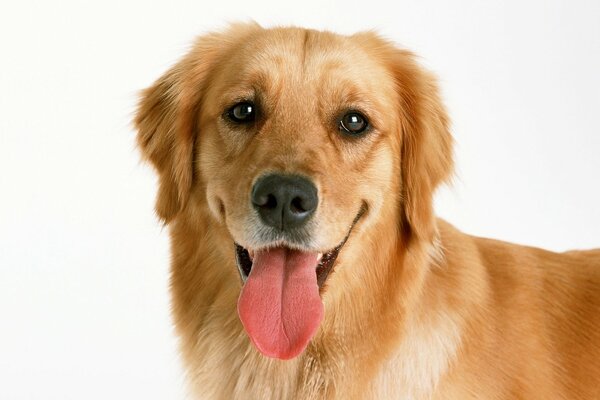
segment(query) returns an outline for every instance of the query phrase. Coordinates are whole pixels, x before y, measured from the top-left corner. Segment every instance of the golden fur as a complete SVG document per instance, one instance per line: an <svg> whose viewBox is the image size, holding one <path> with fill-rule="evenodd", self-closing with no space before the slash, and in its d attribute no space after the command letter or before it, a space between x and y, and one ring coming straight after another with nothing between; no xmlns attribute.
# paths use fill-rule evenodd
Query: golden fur
<svg viewBox="0 0 600 400"><path fill-rule="evenodd" d="M191 389L199 399L600 399L600 250L558 253L465 235L433 215L432 197L436 187L450 177L452 169L452 141L448 128L449 123L433 77L416 63L413 55L368 32L347 36L296 28L265 29L253 24L243 24L199 38L189 53L143 94L136 118L139 147L161 177L156 211L170 229L172 250L172 291L173 313ZM235 307L242 286L234 260L233 242L253 244L251 207L248 200L251 184L265 171L300 173L315 181L321 197L315 220L314 249L330 249L341 241L362 203L368 207L344 246L322 293L326 313L317 334L302 355L288 361L266 358L253 347L240 323ZM267 117L250 131L231 128L221 116L231 102L248 97L257 98ZM339 110L352 105L367 113L375 129L362 139L344 139L332 121Z"/></svg>

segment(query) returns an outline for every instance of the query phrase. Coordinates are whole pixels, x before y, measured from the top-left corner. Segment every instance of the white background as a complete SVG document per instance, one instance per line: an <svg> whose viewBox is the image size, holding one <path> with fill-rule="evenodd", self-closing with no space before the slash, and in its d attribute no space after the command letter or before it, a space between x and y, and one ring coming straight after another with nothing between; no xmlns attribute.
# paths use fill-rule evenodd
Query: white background
<svg viewBox="0 0 600 400"><path fill-rule="evenodd" d="M600 247L600 1L389 1L328 1L266 2L244 0L171 2L129 1L22 1L0 4L0 399L183 399L183 380L169 317L167 233L153 216L156 179L150 167L140 163L130 122L138 90L148 86L183 53L195 35L224 26L227 21L254 19L263 25L294 24L346 33L373 28L421 55L424 63L437 73L453 121L456 141L457 177L451 190L443 190L437 201L438 213L466 232L554 249Z"/></svg>

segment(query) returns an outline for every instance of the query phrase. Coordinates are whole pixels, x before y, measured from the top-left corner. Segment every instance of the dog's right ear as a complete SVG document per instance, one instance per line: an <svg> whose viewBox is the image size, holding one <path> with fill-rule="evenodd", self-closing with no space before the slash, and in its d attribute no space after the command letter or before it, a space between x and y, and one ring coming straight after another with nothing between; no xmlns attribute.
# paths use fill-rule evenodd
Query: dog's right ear
<svg viewBox="0 0 600 400"><path fill-rule="evenodd" d="M206 88L207 78L226 50L243 37L260 28L256 23L232 25L223 32L206 35L199 38L189 53L150 87L143 90L134 121L135 126L138 131L137 142L144 157L153 164L159 175L159 188L155 208L158 215L166 224L186 205L194 178L193 173L194 146L196 126L202 95Z"/></svg>
<svg viewBox="0 0 600 400"><path fill-rule="evenodd" d="M158 215L165 223L169 222L183 206L187 200L192 181L193 133L194 129L189 102L193 99L187 99L182 96L183 90L183 67L180 63L171 69L150 87L143 91L135 119L135 125L138 131L137 141L144 157L152 163L159 175L159 188L155 208Z"/></svg>

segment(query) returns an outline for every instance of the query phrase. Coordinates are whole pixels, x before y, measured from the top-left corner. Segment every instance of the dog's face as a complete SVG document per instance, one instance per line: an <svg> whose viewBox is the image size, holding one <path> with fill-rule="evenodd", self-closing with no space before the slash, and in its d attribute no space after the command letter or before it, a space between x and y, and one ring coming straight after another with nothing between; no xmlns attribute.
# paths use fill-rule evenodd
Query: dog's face
<svg viewBox="0 0 600 400"><path fill-rule="evenodd" d="M431 197L436 185L448 175L451 166L450 141L445 114L432 79L414 63L409 53L397 50L371 33L347 37L295 28L266 30L253 25L233 26L228 32L202 37L188 55L144 94L137 118L140 145L161 174L161 184L156 211L167 222L174 218L195 218L185 210L194 207L209 208L215 228L225 229L230 238L231 258L236 260L243 284L238 308L241 320L255 345L266 355L288 359L300 353L318 328L323 312L320 296L340 252L352 251L346 247L360 245L361 237L365 240L381 218L395 218L396 231L427 239L434 233Z"/></svg>
<svg viewBox="0 0 600 400"><path fill-rule="evenodd" d="M274 34L269 31L261 31L244 42L213 76L200 115L201 136L196 148L199 164L198 173L206 185L206 196L213 215L226 225L235 242L252 253L267 247L285 246L322 254L327 253L342 243L356 218L367 210L376 214L387 192L393 184L394 144L397 140L397 107L394 79L357 44L346 38L332 35L317 34L302 30L292 30Z"/></svg>

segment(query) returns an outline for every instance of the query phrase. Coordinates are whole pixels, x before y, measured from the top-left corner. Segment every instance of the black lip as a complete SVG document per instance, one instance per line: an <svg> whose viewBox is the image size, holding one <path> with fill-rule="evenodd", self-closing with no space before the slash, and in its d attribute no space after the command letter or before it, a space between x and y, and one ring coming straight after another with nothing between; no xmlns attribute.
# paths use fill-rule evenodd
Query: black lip
<svg viewBox="0 0 600 400"><path fill-rule="evenodd" d="M252 266L252 261L250 257L249 252L244 248L236 243L235 243L236 265L237 263L238 270L243 283L245 283L250 273Z"/></svg>
<svg viewBox="0 0 600 400"><path fill-rule="evenodd" d="M316 268L317 280L319 287L322 288L329 275L333 269L334 264L340 251L347 241L355 225L367 210L366 204L363 204L358 212L351 225L346 236L339 245L338 245L333 249L323 254L322 258ZM252 269L252 262L248 250L235 242L235 249L236 262L243 285L245 283Z"/></svg>

